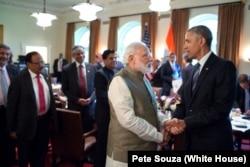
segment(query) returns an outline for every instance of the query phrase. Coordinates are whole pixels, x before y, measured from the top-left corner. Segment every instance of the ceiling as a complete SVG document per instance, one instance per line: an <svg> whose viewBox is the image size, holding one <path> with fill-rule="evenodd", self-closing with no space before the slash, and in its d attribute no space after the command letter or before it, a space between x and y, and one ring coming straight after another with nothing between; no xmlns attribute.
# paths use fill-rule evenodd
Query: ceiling
<svg viewBox="0 0 250 167"><path fill-rule="evenodd" d="M46 11L59 13L63 13L72 10L71 7L71 6L79 3L87 2L87 0L46 0ZM0 0L0 5L4 5L9 7L22 8L26 10L42 10L43 8L43 6L44 0ZM150 3L149 0L88 0L91 2L89 3L94 3L101 6L105 9L113 8L117 6L118 5L120 6L126 4L126 5L131 4L131 5L141 3Z"/></svg>

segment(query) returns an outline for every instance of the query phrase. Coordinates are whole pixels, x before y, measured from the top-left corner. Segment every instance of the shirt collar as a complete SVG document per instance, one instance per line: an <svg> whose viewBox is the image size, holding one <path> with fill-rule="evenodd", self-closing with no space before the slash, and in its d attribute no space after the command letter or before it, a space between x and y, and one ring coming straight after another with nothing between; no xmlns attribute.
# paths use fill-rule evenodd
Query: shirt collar
<svg viewBox="0 0 250 167"><path fill-rule="evenodd" d="M31 78L36 78L37 74L36 74L29 69L28 70L31 76ZM40 78L43 78L43 75L39 74Z"/></svg>
<svg viewBox="0 0 250 167"><path fill-rule="evenodd" d="M81 65L82 65L85 69L85 63L82 63L80 64L79 62L76 62L76 66L77 68Z"/></svg>
<svg viewBox="0 0 250 167"><path fill-rule="evenodd" d="M7 72L6 67L6 65L2 66L4 67L0 67L1 70L5 72L6 70Z"/></svg>
<svg viewBox="0 0 250 167"><path fill-rule="evenodd" d="M200 68L201 70L209 57L211 55L212 51L210 51L206 54L204 54L206 55L202 57L198 62L200 64Z"/></svg>

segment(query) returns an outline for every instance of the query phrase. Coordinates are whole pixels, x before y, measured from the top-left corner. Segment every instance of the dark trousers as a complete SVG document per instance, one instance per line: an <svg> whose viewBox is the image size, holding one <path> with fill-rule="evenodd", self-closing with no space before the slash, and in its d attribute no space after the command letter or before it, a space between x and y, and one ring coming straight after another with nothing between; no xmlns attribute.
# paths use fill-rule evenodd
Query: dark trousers
<svg viewBox="0 0 250 167"><path fill-rule="evenodd" d="M10 136L6 129L6 108L2 106L0 106L0 156L0 166L3 167L9 167L15 164L16 158L15 145L16 147L16 140L10 137Z"/></svg>
<svg viewBox="0 0 250 167"><path fill-rule="evenodd" d="M30 167L45 167L45 162L48 149L49 129L49 118L45 118L47 117L38 119L37 129L36 134L33 139L28 139L21 137L23 136L18 136L18 144L19 162L19 167L28 167L28 163L30 163Z"/></svg>
<svg viewBox="0 0 250 167"><path fill-rule="evenodd" d="M96 141L97 139L95 154L95 167L105 167L107 150L107 141L108 135L109 121L105 121L107 122L97 122L97 132Z"/></svg>

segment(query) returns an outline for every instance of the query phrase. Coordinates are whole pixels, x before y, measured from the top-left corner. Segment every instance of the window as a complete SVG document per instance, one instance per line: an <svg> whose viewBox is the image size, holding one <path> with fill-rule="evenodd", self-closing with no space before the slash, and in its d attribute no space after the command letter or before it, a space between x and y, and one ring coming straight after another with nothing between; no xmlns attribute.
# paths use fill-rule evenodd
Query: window
<svg viewBox="0 0 250 167"><path fill-rule="evenodd" d="M132 42L137 41L141 41L141 23L136 21L131 21L133 22L129 22L122 26L118 31L118 50L119 56L118 60L122 61L125 50L126 47Z"/></svg>
<svg viewBox="0 0 250 167"><path fill-rule="evenodd" d="M36 46L26 45L25 48L25 54L26 54L33 51L37 51L42 57L45 63L47 63L48 59L48 47L44 46Z"/></svg>
<svg viewBox="0 0 250 167"><path fill-rule="evenodd" d="M75 38L74 44L76 45L80 45L84 47L85 49L85 62L89 62L89 46L90 36L90 32L89 28L85 27L80 27L82 28L77 29L74 34L74 40Z"/></svg>

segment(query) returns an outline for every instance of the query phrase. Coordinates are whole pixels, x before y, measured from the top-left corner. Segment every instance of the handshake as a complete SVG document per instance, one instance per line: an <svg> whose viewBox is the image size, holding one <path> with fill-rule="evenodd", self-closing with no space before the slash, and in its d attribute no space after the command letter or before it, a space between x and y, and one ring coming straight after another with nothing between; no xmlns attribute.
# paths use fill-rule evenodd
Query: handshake
<svg viewBox="0 0 250 167"><path fill-rule="evenodd" d="M170 140L172 135L176 135L182 133L186 127L185 121L184 120L176 119L178 118L174 118L170 120L164 122L164 128L161 132L163 133L163 142L159 144L162 146L166 145L169 141Z"/></svg>

